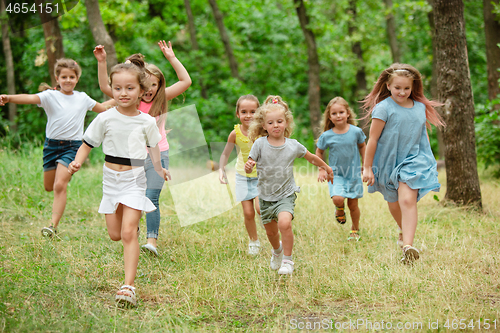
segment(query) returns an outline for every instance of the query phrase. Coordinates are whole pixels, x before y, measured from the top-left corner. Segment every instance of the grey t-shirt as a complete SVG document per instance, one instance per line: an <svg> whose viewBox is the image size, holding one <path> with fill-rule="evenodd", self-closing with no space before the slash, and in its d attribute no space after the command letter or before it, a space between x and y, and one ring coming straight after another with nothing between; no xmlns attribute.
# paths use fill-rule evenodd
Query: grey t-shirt
<svg viewBox="0 0 500 333"><path fill-rule="evenodd" d="M299 192L300 188L295 183L293 173L293 166L295 158L301 158L305 156L307 152L306 148L296 140L285 138L285 143L280 146L274 146L270 145L266 137L261 137L255 141L248 157L253 159L257 163L257 167L259 198L266 201L278 201L289 196L295 192Z"/></svg>

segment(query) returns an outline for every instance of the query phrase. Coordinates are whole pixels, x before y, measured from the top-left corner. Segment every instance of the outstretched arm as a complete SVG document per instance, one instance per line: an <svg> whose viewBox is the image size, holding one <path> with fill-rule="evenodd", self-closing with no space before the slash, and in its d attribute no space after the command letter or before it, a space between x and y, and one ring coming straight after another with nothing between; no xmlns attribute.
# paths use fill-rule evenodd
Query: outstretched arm
<svg viewBox="0 0 500 333"><path fill-rule="evenodd" d="M171 100L186 91L190 86L192 82L190 77L187 71L180 61L176 58L171 45L171 43L169 40L168 44L163 40L158 43L161 50L174 69L178 77L179 81L169 87L165 88L166 99Z"/></svg>
<svg viewBox="0 0 500 333"><path fill-rule="evenodd" d="M227 164L229 157L231 153L234 148L236 136L236 134L234 130L229 134L228 141L221 155L219 163L219 180L221 184L227 184L227 177L225 171L225 167Z"/></svg>
<svg viewBox="0 0 500 333"><path fill-rule="evenodd" d="M113 99L111 87L109 86L107 68L106 56L107 56L103 45L99 45L95 47L93 52L98 62L98 76L99 86L102 92Z"/></svg>
<svg viewBox="0 0 500 333"><path fill-rule="evenodd" d="M16 95L0 95L0 106L4 106L6 103L23 104L40 104L41 102L40 98L38 95L34 94L18 94Z"/></svg>
<svg viewBox="0 0 500 333"><path fill-rule="evenodd" d="M78 171L81 167L81 166L84 162L88 156L92 148L85 143L83 143L78 150L74 161L71 162L68 167L68 172L72 175Z"/></svg>
<svg viewBox="0 0 500 333"><path fill-rule="evenodd" d="M383 129L385 126L385 122L380 119L374 118L371 125L369 138L365 153L363 167L363 182L366 182L369 186L374 184L374 174L372 169L373 161L377 146L378 141Z"/></svg>
<svg viewBox="0 0 500 333"><path fill-rule="evenodd" d="M171 179L171 177L169 171L162 167L161 160L160 150L159 145L154 146L153 148L147 147L149 155L150 156L155 170L158 174L161 177L167 181Z"/></svg>
<svg viewBox="0 0 500 333"><path fill-rule="evenodd" d="M333 185L333 179L334 177L332 168L325 163L322 159L308 151L304 157L307 161L316 166L326 171L327 175L326 180L332 183Z"/></svg>

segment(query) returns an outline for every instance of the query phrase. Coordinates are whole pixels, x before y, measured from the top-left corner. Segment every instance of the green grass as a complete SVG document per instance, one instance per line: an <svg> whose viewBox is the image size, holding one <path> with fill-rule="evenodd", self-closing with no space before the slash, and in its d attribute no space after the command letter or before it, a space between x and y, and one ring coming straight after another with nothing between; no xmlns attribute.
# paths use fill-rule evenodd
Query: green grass
<svg viewBox="0 0 500 333"><path fill-rule="evenodd" d="M500 291L499 252L500 183L485 172L481 176L484 213L443 204L445 189L437 194L438 202L429 194L419 204L419 222L415 245L423 250L421 260L412 267L400 265L401 254L396 245L397 229L380 194L371 194L360 200L362 239L355 244L346 241L350 225L341 226L334 220L334 210L325 184L318 185L314 176L301 166L296 178L303 191L298 196L293 230L295 235L294 256L296 270L292 278L281 278L268 268L270 247L263 230L258 228L263 250L256 258L245 255L248 239L244 227L240 206L207 221L180 228L168 187L162 193L161 203L162 215L159 243L161 256L158 260L141 253L136 284L139 299L137 308L126 310L115 307L113 296L123 281L122 244L109 240L103 216L97 213L101 195L101 165L85 166L70 183L67 209L59 227L60 239L51 241L41 238L40 230L50 219L52 194L44 192L42 183L41 148L22 152L0 151L0 209L1 215L0 250L0 331L13 332L95 332L228 331L273 331L292 330L309 317L310 323L330 320L339 323L360 321L402 323L422 323L422 329L413 328L406 331L430 331L429 322L439 321L439 331L449 331L443 326L448 318L451 330L452 319L496 320L500 330ZM144 243L145 221L140 221L143 229L140 243ZM439 178L445 184L444 171Z"/></svg>

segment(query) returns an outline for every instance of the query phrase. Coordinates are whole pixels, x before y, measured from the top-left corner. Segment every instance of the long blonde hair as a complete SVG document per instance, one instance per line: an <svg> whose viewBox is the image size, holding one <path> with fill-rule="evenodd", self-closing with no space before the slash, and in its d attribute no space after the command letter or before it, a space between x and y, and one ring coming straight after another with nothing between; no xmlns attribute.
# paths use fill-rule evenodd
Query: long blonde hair
<svg viewBox="0 0 500 333"><path fill-rule="evenodd" d="M417 69L410 65L406 64L395 63L381 73L373 89L362 101L362 107L367 113L364 118L366 118L370 116L376 104L384 100L392 94L388 89L386 85L390 84L395 76L407 77L412 80L412 90L409 98L424 104L426 108L426 118L428 121L436 126L441 127L445 126L444 121L434 107L444 105L441 103L428 100L423 93L423 86L421 74Z"/></svg>
<svg viewBox="0 0 500 333"><path fill-rule="evenodd" d="M329 130L336 126L333 123L330 118L330 113L331 109L334 104L338 104L344 106L347 112L348 116L347 123L352 125L356 125L355 113L353 111L350 107L348 103L344 98L340 97L335 97L329 102L324 112L320 127L322 127L324 132Z"/></svg>
<svg viewBox="0 0 500 333"><path fill-rule="evenodd" d="M260 137L267 136L268 133L263 127L267 113L278 110L283 112L287 125L285 131L284 136L288 138L290 137L293 131L294 125L293 115L288 106L286 102L284 102L280 96L276 95L269 95L266 99L264 103L257 109L254 117L249 129L248 137L253 141Z"/></svg>

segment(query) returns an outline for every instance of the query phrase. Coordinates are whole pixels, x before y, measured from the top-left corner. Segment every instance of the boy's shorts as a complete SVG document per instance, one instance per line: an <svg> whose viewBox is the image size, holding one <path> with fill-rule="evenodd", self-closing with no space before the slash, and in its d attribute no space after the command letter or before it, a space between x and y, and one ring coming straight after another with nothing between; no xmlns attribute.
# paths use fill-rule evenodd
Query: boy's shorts
<svg viewBox="0 0 500 333"><path fill-rule="evenodd" d="M296 196L295 192L293 194L278 201L266 201L259 198L260 209L262 222L264 224L270 223L273 220L278 221L278 214L281 212L289 212L292 216L292 221L294 217L294 211Z"/></svg>
<svg viewBox="0 0 500 333"><path fill-rule="evenodd" d="M43 168L44 172L56 169L58 163L60 163L66 167L75 159L78 150L82 143L82 140L57 140L46 138L44 143L43 154Z"/></svg>

